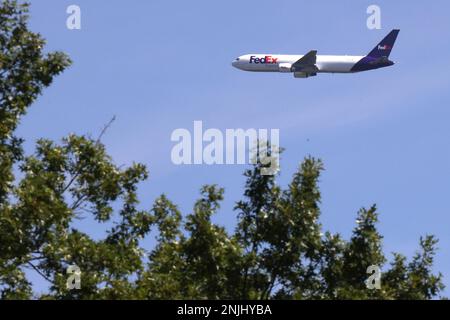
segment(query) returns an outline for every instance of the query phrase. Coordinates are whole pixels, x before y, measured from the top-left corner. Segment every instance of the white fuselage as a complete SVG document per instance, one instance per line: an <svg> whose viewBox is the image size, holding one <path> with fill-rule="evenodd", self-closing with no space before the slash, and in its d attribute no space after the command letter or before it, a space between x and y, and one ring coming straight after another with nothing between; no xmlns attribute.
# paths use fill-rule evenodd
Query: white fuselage
<svg viewBox="0 0 450 320"><path fill-rule="evenodd" d="M293 55L271 54L248 54L239 57L231 64L236 68L247 71L264 72L287 72L288 67L303 57L303 55ZM318 69L317 72L324 73L348 73L353 72L352 69L358 61L364 58L364 56L331 55L317 55L316 65ZM283 71L283 66L286 66L286 71Z"/></svg>

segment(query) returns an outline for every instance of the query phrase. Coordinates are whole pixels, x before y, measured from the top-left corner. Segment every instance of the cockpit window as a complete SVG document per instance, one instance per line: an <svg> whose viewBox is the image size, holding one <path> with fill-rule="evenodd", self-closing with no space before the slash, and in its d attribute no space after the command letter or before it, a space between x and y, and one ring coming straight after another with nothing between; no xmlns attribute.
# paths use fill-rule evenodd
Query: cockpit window
<svg viewBox="0 0 450 320"><path fill-rule="evenodd" d="M239 61L240 59L241 58L236 58L236 61Z"/></svg>

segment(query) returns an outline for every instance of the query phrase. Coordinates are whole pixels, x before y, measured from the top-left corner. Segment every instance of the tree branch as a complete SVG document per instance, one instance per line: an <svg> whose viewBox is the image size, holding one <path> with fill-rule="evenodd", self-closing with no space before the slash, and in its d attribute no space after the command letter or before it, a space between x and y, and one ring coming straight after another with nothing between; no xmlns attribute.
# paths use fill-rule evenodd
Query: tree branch
<svg viewBox="0 0 450 320"><path fill-rule="evenodd" d="M47 281L52 284L56 284L48 277L37 267L32 263L31 262L27 262L28 265L32 267L32 269L33 269L42 277Z"/></svg>
<svg viewBox="0 0 450 320"><path fill-rule="evenodd" d="M102 138L106 132L111 126L114 121L116 120L116 116L114 115L111 119L103 128L101 132L96 141L96 144L99 144Z"/></svg>

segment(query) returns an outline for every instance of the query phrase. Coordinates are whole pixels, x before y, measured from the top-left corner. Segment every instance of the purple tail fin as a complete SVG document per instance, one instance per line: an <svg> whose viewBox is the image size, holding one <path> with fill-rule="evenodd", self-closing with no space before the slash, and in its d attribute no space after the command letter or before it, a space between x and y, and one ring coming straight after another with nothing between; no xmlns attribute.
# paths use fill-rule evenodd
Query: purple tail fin
<svg viewBox="0 0 450 320"><path fill-rule="evenodd" d="M394 29L368 54L369 57L378 58L385 57L389 57L390 54L395 42L400 30L396 29Z"/></svg>

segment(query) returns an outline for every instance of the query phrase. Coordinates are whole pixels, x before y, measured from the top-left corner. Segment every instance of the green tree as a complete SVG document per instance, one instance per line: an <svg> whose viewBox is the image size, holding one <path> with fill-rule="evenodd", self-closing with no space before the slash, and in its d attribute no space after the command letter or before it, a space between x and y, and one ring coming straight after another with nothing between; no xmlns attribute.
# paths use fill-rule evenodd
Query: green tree
<svg viewBox="0 0 450 320"><path fill-rule="evenodd" d="M138 184L149 177L144 165L134 164L126 168L118 167L108 155L100 140L84 136L70 135L58 143L44 139L38 140L33 154L25 155L22 149L22 140L14 135L20 119L35 100L57 75L70 65L70 60L62 53L43 54L44 39L27 29L27 5L8 0L0 4L0 295L2 299L219 299L436 299L443 289L442 276L432 272L437 240L431 235L420 240L420 249L410 262L397 252L389 265L382 249L382 237L376 229L378 214L375 206L360 210L352 236L347 241L339 235L323 231L320 222L320 195L319 180L324 164L319 160L309 156L301 163L291 182L285 189L278 185L275 176L260 175L263 165L258 164L245 172L246 183L243 198L235 207L237 218L236 229L232 232L212 222L212 216L217 213L224 198L224 190L216 185L203 186L200 198L194 205L192 213L185 215L164 195L159 197L150 210L140 210L137 194ZM77 218L90 216L101 227L109 226L103 239L95 240L88 234L73 227ZM366 289L367 267L372 265L383 267L381 291ZM67 289L67 266L76 265L81 269L81 290ZM28 278L32 270L48 281L50 288L45 294L36 295ZM156 234L154 248L145 248L145 244L152 231ZM14 177L14 170L20 173L20 179Z"/></svg>

